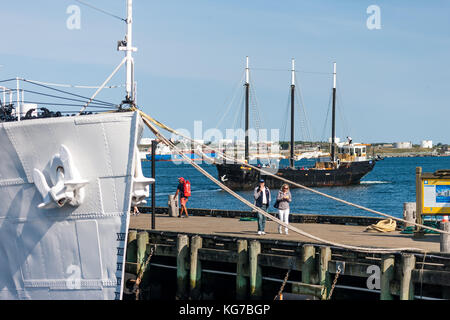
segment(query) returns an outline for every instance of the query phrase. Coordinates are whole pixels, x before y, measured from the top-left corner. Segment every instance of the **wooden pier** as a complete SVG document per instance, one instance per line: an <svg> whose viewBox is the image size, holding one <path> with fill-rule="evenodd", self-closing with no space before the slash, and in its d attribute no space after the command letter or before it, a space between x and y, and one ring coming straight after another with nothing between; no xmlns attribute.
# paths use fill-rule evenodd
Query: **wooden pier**
<svg viewBox="0 0 450 320"><path fill-rule="evenodd" d="M150 214L132 215L128 241L126 271L129 279L141 271L145 271L141 284L141 298L146 299L274 299L283 284L285 298L328 299L332 292L331 299L380 299L384 300L401 299L450 299L450 254L440 253L440 236L431 234L419 239L409 234L402 234L398 231L387 233L373 233L364 231L367 225L382 220L377 218L333 217L334 222L308 223L291 222L298 228L321 238L348 245L381 248L411 247L425 250L414 252L371 253L360 252L323 244L292 232L288 235L279 234L277 224L268 220L266 224L266 235L260 236L256 234L257 221L240 221L241 215L230 217L218 217L215 213L203 214L186 218L169 217L166 213L157 214L155 231L150 228ZM309 221L327 220L324 216ZM134 299L133 293L129 292L128 298ZM140 269L149 261L146 270ZM332 291L334 279L337 283ZM302 218L292 216L296 221Z"/></svg>

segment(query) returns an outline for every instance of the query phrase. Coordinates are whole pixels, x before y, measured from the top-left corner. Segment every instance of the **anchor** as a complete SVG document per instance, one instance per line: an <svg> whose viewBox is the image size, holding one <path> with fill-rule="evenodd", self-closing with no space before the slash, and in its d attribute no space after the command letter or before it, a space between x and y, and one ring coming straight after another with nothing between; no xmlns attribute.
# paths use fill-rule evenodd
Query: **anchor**
<svg viewBox="0 0 450 320"><path fill-rule="evenodd" d="M50 170L50 179L54 187L49 186L43 172L34 167L33 174L34 183L43 198L43 202L37 206L42 209L60 208L67 204L74 207L81 205L84 199L84 186L88 184L88 180L81 179L78 171L74 164L73 159L69 150L65 145L61 145L60 148L59 153L54 155L51 161Z"/></svg>

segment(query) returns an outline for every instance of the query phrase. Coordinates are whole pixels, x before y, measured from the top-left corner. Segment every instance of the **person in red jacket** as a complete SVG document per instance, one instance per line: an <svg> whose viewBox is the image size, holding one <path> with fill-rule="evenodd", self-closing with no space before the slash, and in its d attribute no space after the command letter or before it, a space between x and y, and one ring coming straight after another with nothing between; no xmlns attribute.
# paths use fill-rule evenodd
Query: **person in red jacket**
<svg viewBox="0 0 450 320"><path fill-rule="evenodd" d="M188 198L185 194L184 189L185 181L183 177L181 177L178 179L179 183L175 196L176 198L180 193L180 200L181 208L179 216L179 218L182 218L183 217L183 213L184 211L187 219L189 217L188 212L186 205Z"/></svg>

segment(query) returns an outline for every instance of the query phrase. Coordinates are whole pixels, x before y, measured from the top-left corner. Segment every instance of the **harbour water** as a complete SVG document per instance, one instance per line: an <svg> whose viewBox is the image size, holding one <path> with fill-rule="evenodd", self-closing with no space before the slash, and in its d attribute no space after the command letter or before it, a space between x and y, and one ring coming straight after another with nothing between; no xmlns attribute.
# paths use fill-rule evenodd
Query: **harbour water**
<svg viewBox="0 0 450 320"><path fill-rule="evenodd" d="M398 158L388 158L378 161L373 171L363 178L360 185L341 187L327 187L317 188L322 192L376 210L396 216L401 217L403 209L403 202L415 202L415 168L420 165L424 172L433 172L437 170L450 168L450 157L400 157ZM246 206L213 183L188 164L168 162L156 162L156 206L167 206L168 195L175 193L178 182L177 178L182 176L191 182L192 194L187 207L198 208L249 210ZM333 201L302 189L291 189L293 200L291 207L291 213L361 216L376 216L368 212ZM143 171L146 176L151 176L151 162L143 160ZM217 178L217 171L214 165L202 164L203 168ZM254 192L248 191L237 192L252 201ZM273 200L279 190L271 190ZM273 202L269 211L276 212ZM147 204L151 204L150 198Z"/></svg>

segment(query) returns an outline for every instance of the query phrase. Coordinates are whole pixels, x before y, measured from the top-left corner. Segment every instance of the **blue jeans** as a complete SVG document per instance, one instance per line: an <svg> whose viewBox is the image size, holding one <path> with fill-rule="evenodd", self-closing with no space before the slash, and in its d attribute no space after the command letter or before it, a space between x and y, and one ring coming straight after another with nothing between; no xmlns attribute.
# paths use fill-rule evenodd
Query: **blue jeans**
<svg viewBox="0 0 450 320"><path fill-rule="evenodd" d="M257 211L258 225L258 231L264 231L265 228L266 218L265 216L258 212ZM267 212L268 208L268 205L264 205L264 203L261 208L263 210Z"/></svg>

